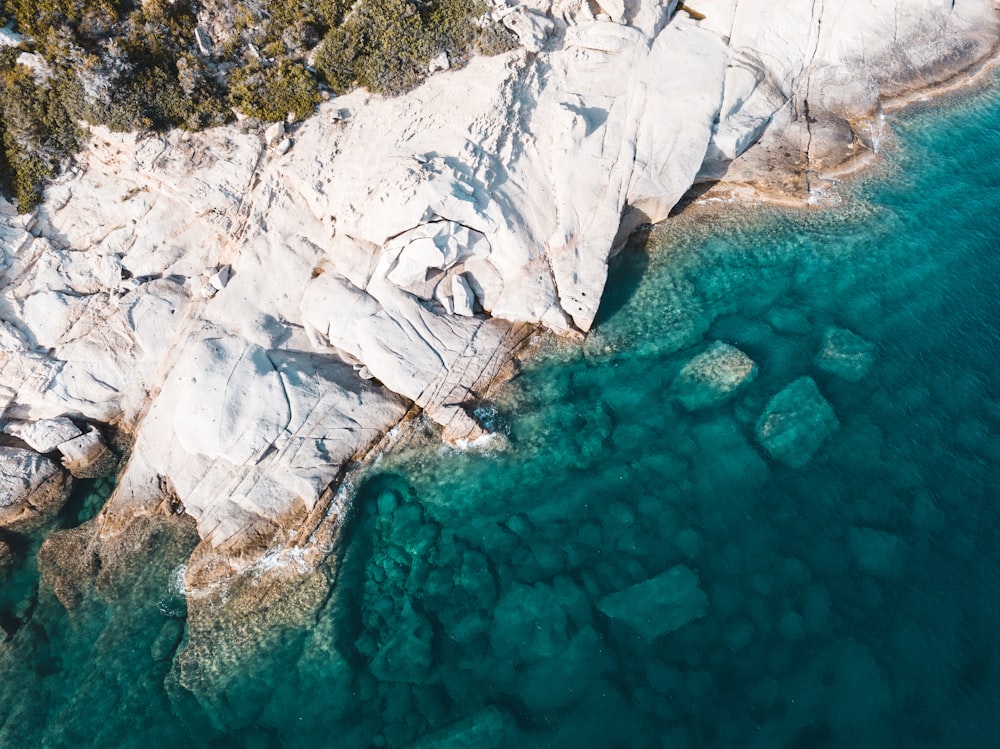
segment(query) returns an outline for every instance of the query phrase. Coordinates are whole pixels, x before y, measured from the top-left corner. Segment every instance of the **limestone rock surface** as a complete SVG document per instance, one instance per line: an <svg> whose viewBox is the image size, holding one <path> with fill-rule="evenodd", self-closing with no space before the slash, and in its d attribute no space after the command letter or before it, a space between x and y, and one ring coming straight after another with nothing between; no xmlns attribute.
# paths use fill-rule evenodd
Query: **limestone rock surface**
<svg viewBox="0 0 1000 749"><path fill-rule="evenodd" d="M3 429L4 433L17 437L23 441L32 449L41 454L52 452L61 444L78 436L83 432L69 419L64 417L54 419L45 419L33 422L13 421L6 424Z"/></svg>
<svg viewBox="0 0 1000 749"><path fill-rule="evenodd" d="M68 497L70 488L68 477L63 470L49 459L29 450L9 447L0 447L0 527L18 531L30 530L54 516Z"/></svg>
<svg viewBox="0 0 1000 749"><path fill-rule="evenodd" d="M87 432L60 444L58 449L62 455L62 464L75 478L102 478L112 474L117 464L117 459L113 452L107 446L101 433L96 429L92 427Z"/></svg>

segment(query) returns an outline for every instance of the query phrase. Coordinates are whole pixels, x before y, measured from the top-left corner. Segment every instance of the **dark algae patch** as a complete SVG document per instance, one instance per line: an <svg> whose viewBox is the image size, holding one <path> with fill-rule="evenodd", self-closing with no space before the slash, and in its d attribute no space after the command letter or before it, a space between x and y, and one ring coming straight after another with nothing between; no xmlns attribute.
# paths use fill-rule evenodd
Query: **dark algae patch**
<svg viewBox="0 0 1000 749"><path fill-rule="evenodd" d="M1000 668L995 634L1000 548L996 499L1000 476L1000 383L995 373L1000 347L1000 227L1000 97L990 91L938 111L916 112L897 122L898 144L880 173L854 185L849 200L824 211L792 212L735 208L697 219L684 215L655 230L619 260L596 330L583 344L551 344L532 360L494 403L497 438L486 450L461 452L435 444L387 453L355 487L355 511L343 533L333 590L306 627L268 638L247 664L206 651L198 668L221 675L219 695L191 694L171 675L175 654L185 647L185 612L175 584L186 546L163 542L133 583L95 591L68 614L26 566L3 584L4 628L15 630L0 647L0 746L407 747L624 747L805 749L992 746L1000 707Z"/></svg>

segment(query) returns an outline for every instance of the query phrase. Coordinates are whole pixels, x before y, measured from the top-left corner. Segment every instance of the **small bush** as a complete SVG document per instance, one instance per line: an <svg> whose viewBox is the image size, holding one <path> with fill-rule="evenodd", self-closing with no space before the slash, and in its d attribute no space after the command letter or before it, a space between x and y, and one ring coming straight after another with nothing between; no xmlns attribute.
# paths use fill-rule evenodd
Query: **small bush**
<svg viewBox="0 0 1000 749"><path fill-rule="evenodd" d="M63 104L58 79L39 84L30 69L10 61L8 54L0 63L0 134L2 140L4 159L3 168L0 172L4 179L4 189L15 198L21 211L27 211L40 200L45 182L56 173L61 162L79 148L79 134L72 115Z"/></svg>
<svg viewBox="0 0 1000 749"><path fill-rule="evenodd" d="M258 64L234 71L229 80L231 104L247 115L263 121L275 121L283 119L290 113L297 119L303 119L311 113L320 100L316 81L302 65L290 60L283 60L275 65L267 66Z"/></svg>
<svg viewBox="0 0 1000 749"><path fill-rule="evenodd" d="M343 91L355 85L362 85L370 90L391 95L411 89L426 77L430 60L442 52L447 53L453 65L463 65L478 33L475 20L482 8L476 0L433 0L418 7L407 0L361 0L340 26L331 30L317 50L315 57L316 67L335 90Z"/></svg>

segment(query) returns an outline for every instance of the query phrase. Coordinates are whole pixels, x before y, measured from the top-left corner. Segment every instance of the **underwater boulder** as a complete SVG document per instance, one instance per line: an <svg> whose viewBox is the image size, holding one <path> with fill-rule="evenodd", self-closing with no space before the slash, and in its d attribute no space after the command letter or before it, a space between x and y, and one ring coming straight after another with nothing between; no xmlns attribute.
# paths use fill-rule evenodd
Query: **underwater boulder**
<svg viewBox="0 0 1000 749"><path fill-rule="evenodd" d="M392 682L421 683L427 680L431 667L434 632L431 624L426 617L416 611L407 603L404 607L401 619L395 632L374 657L371 663L371 671L381 682Z"/></svg>
<svg viewBox="0 0 1000 749"><path fill-rule="evenodd" d="M622 621L649 642L690 622L705 615L709 600L700 587L698 576L686 565L677 565L654 577L606 596L600 600L597 608L609 618Z"/></svg>
<svg viewBox="0 0 1000 749"><path fill-rule="evenodd" d="M677 399L687 410L692 411L712 406L724 401L730 397L739 389L757 376L758 368L751 358L736 347L717 340L708 349L692 358L681 370L674 382L673 386L677 393Z"/></svg>
<svg viewBox="0 0 1000 749"><path fill-rule="evenodd" d="M905 565L906 545L902 538L891 533L868 527L855 527L850 529L848 536L848 544L854 560L864 572L881 578L891 578L899 576L903 571Z"/></svg>
<svg viewBox="0 0 1000 749"><path fill-rule="evenodd" d="M427 734L408 746L408 749L463 749L467 747L475 747L479 749L507 746L513 732L513 721L496 706L489 706L482 710Z"/></svg>
<svg viewBox="0 0 1000 749"><path fill-rule="evenodd" d="M589 690L598 680L602 674L613 670L614 665L598 634L592 627L586 626L572 638L561 653L534 663L519 673L517 693L528 709L534 713L543 713L564 709L584 699Z"/></svg>
<svg viewBox="0 0 1000 749"><path fill-rule="evenodd" d="M814 380L807 376L796 380L772 397L756 425L757 439L774 459L793 468L800 468L806 465L821 446L840 426L832 407L821 394Z"/></svg>
<svg viewBox="0 0 1000 749"><path fill-rule="evenodd" d="M830 327L825 331L822 346L814 360L816 366L825 371L853 383L861 381L868 373L875 360L875 345L844 328Z"/></svg>

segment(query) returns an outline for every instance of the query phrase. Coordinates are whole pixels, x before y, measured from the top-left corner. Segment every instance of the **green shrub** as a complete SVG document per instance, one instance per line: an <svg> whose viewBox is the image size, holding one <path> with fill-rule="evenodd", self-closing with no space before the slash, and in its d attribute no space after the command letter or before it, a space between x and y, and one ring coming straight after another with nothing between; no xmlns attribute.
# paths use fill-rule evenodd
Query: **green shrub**
<svg viewBox="0 0 1000 749"><path fill-rule="evenodd" d="M66 110L60 95L60 81L55 79L43 84L37 83L31 70L19 64L12 64L8 55L0 63L0 116L4 161L2 175L4 191L15 198L21 211L29 210L39 201L45 182L56 173L61 162L78 150L80 136L71 113Z"/></svg>
<svg viewBox="0 0 1000 749"><path fill-rule="evenodd" d="M396 94L414 87L426 77L430 60L445 51L453 67L462 65L477 44L485 54L509 48L513 37L500 27L480 30L475 19L485 11L484 0L198 0L200 7L213 6L233 21L232 36L207 60L197 50L195 0L0 0L0 18L12 15L29 48L43 55L54 74L43 84L15 62L20 49L0 49L0 189L15 197L22 211L37 202L43 186L80 147L76 123L82 120L121 131L183 127L198 129L227 121L232 106L262 121L307 117L320 100L317 77L304 67L303 60L312 50L319 74L339 92L360 84L377 93ZM269 61L244 59L250 43L263 50ZM232 66L228 78L219 72L221 61Z"/></svg>
<svg viewBox="0 0 1000 749"><path fill-rule="evenodd" d="M320 100L316 81L300 63L285 59L274 65L266 66L257 64L234 71L229 80L231 104L247 115L263 121L275 121L284 119L289 113L296 119L303 119L311 113Z"/></svg>
<svg viewBox="0 0 1000 749"><path fill-rule="evenodd" d="M335 90L343 91L356 84L380 93L397 94L412 88L426 77L430 60L445 51L454 66L464 63L478 32L475 20L482 8L476 0L434 0L419 7L406 0L361 0L340 26L331 30L316 51L315 62L318 70Z"/></svg>

